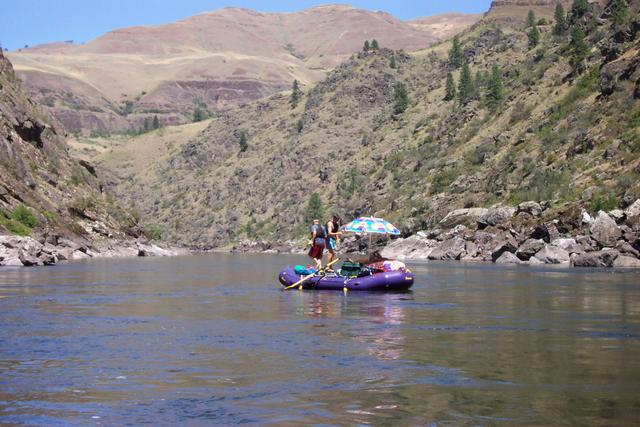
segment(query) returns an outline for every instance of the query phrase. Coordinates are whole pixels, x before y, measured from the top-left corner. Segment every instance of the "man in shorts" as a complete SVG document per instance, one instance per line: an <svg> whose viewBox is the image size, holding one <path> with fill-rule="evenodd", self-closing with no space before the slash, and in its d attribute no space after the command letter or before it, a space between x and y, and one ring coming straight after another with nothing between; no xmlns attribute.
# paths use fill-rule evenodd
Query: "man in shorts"
<svg viewBox="0 0 640 427"><path fill-rule="evenodd" d="M314 261L316 270L322 270L322 262L323 254L325 247L326 235L327 235L325 227L321 225L319 219L314 219L311 228L312 238L310 242L311 248L308 254Z"/></svg>

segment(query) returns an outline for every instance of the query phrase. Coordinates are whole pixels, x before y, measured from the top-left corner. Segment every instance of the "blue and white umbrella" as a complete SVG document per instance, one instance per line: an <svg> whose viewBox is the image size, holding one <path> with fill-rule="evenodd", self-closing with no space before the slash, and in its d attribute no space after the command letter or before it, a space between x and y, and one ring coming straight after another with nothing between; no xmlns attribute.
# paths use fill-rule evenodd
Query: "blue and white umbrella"
<svg viewBox="0 0 640 427"><path fill-rule="evenodd" d="M368 254L369 258L372 245L372 234L393 235L400 235L401 233L399 229L384 219L372 217L361 217L354 220L342 227L343 231L359 234L369 234Z"/></svg>
<svg viewBox="0 0 640 427"><path fill-rule="evenodd" d="M360 217L343 226L343 231L361 234L374 234L397 235L401 234L400 230L384 219L372 217Z"/></svg>

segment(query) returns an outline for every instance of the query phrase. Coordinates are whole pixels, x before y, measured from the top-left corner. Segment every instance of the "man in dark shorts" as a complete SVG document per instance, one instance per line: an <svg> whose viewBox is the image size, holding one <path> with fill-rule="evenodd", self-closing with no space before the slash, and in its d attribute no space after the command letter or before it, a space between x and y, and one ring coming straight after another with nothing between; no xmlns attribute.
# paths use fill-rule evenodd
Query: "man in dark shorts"
<svg viewBox="0 0 640 427"><path fill-rule="evenodd" d="M325 227L321 225L319 219L314 219L312 227L311 226L312 238L310 242L311 246L308 254L314 261L316 270L322 269L322 260L323 254L325 247L326 231Z"/></svg>

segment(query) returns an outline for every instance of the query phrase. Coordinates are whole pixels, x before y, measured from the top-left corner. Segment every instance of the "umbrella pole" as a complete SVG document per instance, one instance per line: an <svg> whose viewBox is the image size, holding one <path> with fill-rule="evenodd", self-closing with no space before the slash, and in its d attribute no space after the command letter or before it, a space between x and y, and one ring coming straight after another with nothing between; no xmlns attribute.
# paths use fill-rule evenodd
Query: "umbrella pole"
<svg viewBox="0 0 640 427"><path fill-rule="evenodd" d="M372 239L372 235L373 234L369 233L369 239L367 259L370 260L371 258L371 253Z"/></svg>

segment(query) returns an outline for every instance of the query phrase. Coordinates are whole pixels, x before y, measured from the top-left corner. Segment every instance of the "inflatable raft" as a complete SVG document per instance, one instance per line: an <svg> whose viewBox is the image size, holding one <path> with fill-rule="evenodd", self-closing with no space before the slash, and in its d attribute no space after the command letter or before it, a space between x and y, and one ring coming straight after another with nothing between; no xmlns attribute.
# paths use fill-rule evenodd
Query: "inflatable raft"
<svg viewBox="0 0 640 427"><path fill-rule="evenodd" d="M344 290L345 288L350 291L405 291L410 289L414 282L414 277L412 273L407 271L392 271L390 272L380 272L359 277L345 277L337 274L313 276L309 278L302 283L302 289L321 290ZM297 274L293 267L288 267L279 273L279 281L285 287L291 286L306 276Z"/></svg>

